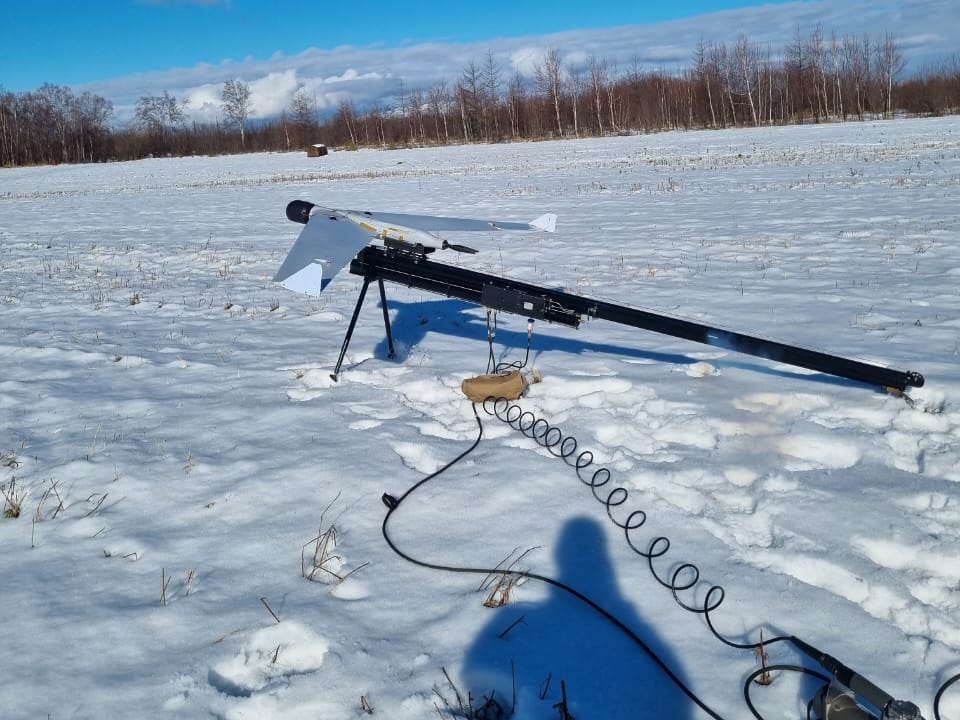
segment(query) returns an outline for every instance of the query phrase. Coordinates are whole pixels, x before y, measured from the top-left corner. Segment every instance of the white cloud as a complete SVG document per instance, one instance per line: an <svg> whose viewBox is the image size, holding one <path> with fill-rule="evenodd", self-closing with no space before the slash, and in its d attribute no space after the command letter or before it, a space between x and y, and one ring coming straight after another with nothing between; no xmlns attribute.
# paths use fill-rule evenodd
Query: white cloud
<svg viewBox="0 0 960 720"><path fill-rule="evenodd" d="M330 83L340 82L357 79L359 77L359 73L354 68L348 68L340 76L331 76L325 79L325 82Z"/></svg>
<svg viewBox="0 0 960 720"><path fill-rule="evenodd" d="M537 65L541 65L548 51L540 47L533 46L520 48L510 54L510 64L514 71L518 72L522 75L528 77L532 77L535 73Z"/></svg>
<svg viewBox="0 0 960 720"><path fill-rule="evenodd" d="M221 114L220 110L222 85L207 84L196 88L188 89L183 98L177 98L187 101L186 111L192 120L200 122L211 122L216 120Z"/></svg>
<svg viewBox="0 0 960 720"><path fill-rule="evenodd" d="M256 117L267 117L277 115L285 108L290 107L290 102L300 83L296 70L290 69L279 72L272 72L258 79L248 81L251 93L251 116Z"/></svg>
<svg viewBox="0 0 960 720"><path fill-rule="evenodd" d="M666 45L654 45L646 48L644 54L650 61L658 64L667 66L679 63L684 64L689 62L692 56L690 47L684 45L668 44Z"/></svg>
<svg viewBox="0 0 960 720"><path fill-rule="evenodd" d="M941 45L945 44L945 38L941 35L937 33L921 33L921 34L902 36L894 35L895 39L899 46L905 50L922 49L926 47ZM957 21L960 22L960 16Z"/></svg>
<svg viewBox="0 0 960 720"><path fill-rule="evenodd" d="M589 58L588 53L581 51L574 51L563 55L563 62L565 66L581 70L587 66Z"/></svg>

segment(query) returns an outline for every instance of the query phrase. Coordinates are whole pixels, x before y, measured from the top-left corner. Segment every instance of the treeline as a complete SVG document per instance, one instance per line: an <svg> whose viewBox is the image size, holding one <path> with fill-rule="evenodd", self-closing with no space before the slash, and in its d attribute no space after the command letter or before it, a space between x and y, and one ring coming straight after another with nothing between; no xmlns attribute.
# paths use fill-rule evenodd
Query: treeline
<svg viewBox="0 0 960 720"><path fill-rule="evenodd" d="M113 153L113 131L110 126L113 113L112 103L102 97L87 93L77 96L67 87L45 84L38 91L17 94L0 90L0 166L93 162L109 158Z"/></svg>
<svg viewBox="0 0 960 720"><path fill-rule="evenodd" d="M808 37L796 32L792 43L775 56L771 47L752 43L742 34L733 45L701 43L686 69L645 68L636 60L626 68L594 55L582 65L564 65L558 51L551 49L534 69L532 80L517 73L507 77L490 52L481 62L469 62L453 85L441 81L428 88L400 86L396 108L360 111L346 101L322 127L324 139L335 145L386 145L467 142L490 142L700 128L717 128L891 117L898 113L919 116L960 112L960 57L924 68L909 79L901 79L905 63L901 51L890 33L875 42L867 35L826 38L819 26Z"/></svg>
<svg viewBox="0 0 960 720"><path fill-rule="evenodd" d="M868 35L825 36L819 26L805 36L798 29L789 45L777 52L742 35L733 44L701 43L686 67L650 69L635 59L625 67L595 55L582 64L564 63L559 50L549 50L530 76L506 72L492 53L467 64L454 82L439 81L428 87L400 81L394 105L359 108L350 100L343 100L333 113L322 114L306 89L299 90L278 118L250 121L250 87L235 79L223 84L222 120L211 124L190 121L188 106L167 93L139 98L133 120L122 128L112 127L113 107L107 99L86 93L77 96L69 88L48 84L28 93L0 92L0 166L138 159L149 156L292 150L319 142L333 146L372 147L479 142L497 142L698 128L715 128L837 121L904 115L937 115L960 111L960 60L957 56L903 79L904 58L891 33L874 40Z"/></svg>

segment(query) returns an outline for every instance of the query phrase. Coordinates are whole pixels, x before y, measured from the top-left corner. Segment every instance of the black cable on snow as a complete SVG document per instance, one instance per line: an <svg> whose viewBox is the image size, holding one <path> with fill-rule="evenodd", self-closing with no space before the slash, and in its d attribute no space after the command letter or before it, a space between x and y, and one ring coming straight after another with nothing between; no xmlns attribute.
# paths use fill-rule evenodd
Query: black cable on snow
<svg viewBox="0 0 960 720"><path fill-rule="evenodd" d="M943 696L948 688L960 680L960 672L947 679L938 690L934 699L933 711L935 720L942 720L940 713L940 705Z"/></svg>

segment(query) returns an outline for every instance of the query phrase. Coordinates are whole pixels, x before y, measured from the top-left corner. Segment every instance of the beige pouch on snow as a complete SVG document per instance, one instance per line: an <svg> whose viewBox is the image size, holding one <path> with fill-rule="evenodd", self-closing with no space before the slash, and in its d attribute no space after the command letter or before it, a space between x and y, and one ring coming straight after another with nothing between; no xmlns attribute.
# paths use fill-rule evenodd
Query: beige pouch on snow
<svg viewBox="0 0 960 720"><path fill-rule="evenodd" d="M464 394L472 401L480 404L489 398L503 398L513 400L519 399L528 383L526 378L519 370L503 373L484 375L463 380L461 387Z"/></svg>

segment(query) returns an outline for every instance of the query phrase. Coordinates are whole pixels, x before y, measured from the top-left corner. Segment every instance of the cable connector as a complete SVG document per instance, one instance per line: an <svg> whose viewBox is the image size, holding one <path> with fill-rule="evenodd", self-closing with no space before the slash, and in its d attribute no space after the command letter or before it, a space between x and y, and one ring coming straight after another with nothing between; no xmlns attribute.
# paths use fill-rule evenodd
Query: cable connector
<svg viewBox="0 0 960 720"><path fill-rule="evenodd" d="M827 670L842 686L849 689L857 698L865 701L878 710L882 720L923 720L918 707L910 702L897 700L864 677L836 659L792 635L791 640L796 647Z"/></svg>
<svg viewBox="0 0 960 720"><path fill-rule="evenodd" d="M910 701L893 700L884 711L883 720L924 720L918 707Z"/></svg>
<svg viewBox="0 0 960 720"><path fill-rule="evenodd" d="M382 501L387 508L392 511L399 505L399 500L393 496L387 493L384 493L381 498Z"/></svg>

